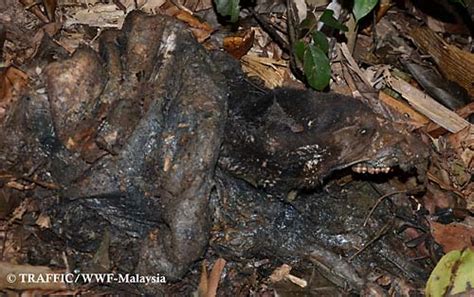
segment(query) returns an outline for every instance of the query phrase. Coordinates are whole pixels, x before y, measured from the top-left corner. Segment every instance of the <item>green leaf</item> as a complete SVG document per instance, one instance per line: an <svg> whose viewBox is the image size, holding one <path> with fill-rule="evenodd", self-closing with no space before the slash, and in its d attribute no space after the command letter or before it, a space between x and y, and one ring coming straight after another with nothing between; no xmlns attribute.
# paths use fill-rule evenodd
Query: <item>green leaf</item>
<svg viewBox="0 0 474 297"><path fill-rule="evenodd" d="M305 19L301 22L299 26L300 30L310 30L314 29L317 25L317 21L314 14L313 13L309 13L306 19Z"/></svg>
<svg viewBox="0 0 474 297"><path fill-rule="evenodd" d="M427 297L449 296L466 292L471 289L474 282L474 251L470 249L466 249L462 251L455 250L448 253L442 257L433 270L426 284L425 292Z"/></svg>
<svg viewBox="0 0 474 297"><path fill-rule="evenodd" d="M304 54L306 49L306 45L303 40L299 40L295 43L294 48L294 50L296 58L300 61L303 62L304 58Z"/></svg>
<svg viewBox="0 0 474 297"><path fill-rule="evenodd" d="M329 44L327 38L327 36L323 33L319 31L315 31L312 35L313 41L315 45L316 46L322 50L325 54L327 54L329 49Z"/></svg>
<svg viewBox="0 0 474 297"><path fill-rule="evenodd" d="M216 7L216 9L219 14L223 16L229 16L230 18L230 22L234 23L238 20L239 12L240 12L239 5L239 0L214 0Z"/></svg>
<svg viewBox="0 0 474 297"><path fill-rule="evenodd" d="M474 251L471 249L467 249L462 252L460 259L459 266L455 273L455 277L453 281L453 285L450 294L454 295L466 292L471 288L474 283Z"/></svg>
<svg viewBox="0 0 474 297"><path fill-rule="evenodd" d="M354 2L353 13L357 22L362 18L372 11L378 2L378 0L355 0Z"/></svg>
<svg viewBox="0 0 474 297"><path fill-rule="evenodd" d="M451 270L454 265L460 257L460 251L451 251L442 257L432 272L427 282L426 287L426 297L433 296L444 296L448 287L450 283L451 275L452 274Z"/></svg>
<svg viewBox="0 0 474 297"><path fill-rule="evenodd" d="M320 21L326 25L330 27L334 28L341 31L348 31L348 29L345 25L341 24L338 20L333 17L334 13L334 11L327 9L325 9L319 20Z"/></svg>
<svg viewBox="0 0 474 297"><path fill-rule="evenodd" d="M303 67L304 72L308 82L311 87L317 90L323 90L329 83L331 73L329 60L325 53L319 48L311 44L307 48L304 54Z"/></svg>

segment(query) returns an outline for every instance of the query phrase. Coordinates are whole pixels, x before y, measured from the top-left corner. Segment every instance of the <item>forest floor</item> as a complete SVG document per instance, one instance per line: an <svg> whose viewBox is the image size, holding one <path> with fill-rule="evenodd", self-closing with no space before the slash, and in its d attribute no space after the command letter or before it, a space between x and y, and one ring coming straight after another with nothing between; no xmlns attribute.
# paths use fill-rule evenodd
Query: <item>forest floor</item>
<svg viewBox="0 0 474 297"><path fill-rule="evenodd" d="M472 178L474 163L474 128L472 124L474 108L474 61L473 22L466 8L458 4L442 0L423 5L415 1L382 1L364 18L356 22L350 11L330 1L296 1L290 8L280 1L258 1L250 8L242 6L235 24L218 14L211 0L172 1L168 0L42 0L2 0L0 4L0 124L8 117L9 108L32 82L27 70L42 53L46 52L51 41L69 55L81 47L99 48L99 35L109 29L120 29L128 12L136 9L152 14L165 14L185 23L199 43L209 50L224 50L239 60L245 73L251 78L270 89L282 87L301 88L321 83L312 78L305 65L311 62L300 58L295 41L316 44L317 35L328 41L324 53L330 62L330 76L320 89L350 96L360 100L378 114L420 138L430 149L428 170L422 194L404 196L419 221L399 232L405 232L405 244L416 250L411 257L430 260L425 269L431 271L444 253L474 249L474 185ZM397 287L389 280L382 277L370 281L387 290L383 292L369 285L362 292L330 285L318 285L320 290L306 288L314 272L306 267L291 273L291 263L282 263L279 267L265 266L272 259L255 261L250 267L228 264L212 248L191 269L185 280L167 285L166 293L177 296L194 292L200 296L227 296L233 295L274 296L331 296L356 294L380 296L406 293L415 287L417 292L422 293L423 287L401 284ZM29 284L12 284L5 279L10 271L20 272L34 264L38 273L52 273L58 267L70 272L67 263L28 263L27 237L36 236L32 228L51 229L51 220L46 213L42 213L31 194L38 187L54 190L56 186L36 179L34 174L22 179L0 170L0 278L0 290L9 296L91 294L116 294L121 288L99 289L89 284L69 287L61 283L48 286ZM328 7L335 13L330 21L319 19ZM437 292L446 292L455 283L454 276ZM443 275L454 275L458 268L453 265ZM316 58L312 69L326 66ZM474 275L467 273L465 277L473 281ZM472 287L463 294L473 294Z"/></svg>

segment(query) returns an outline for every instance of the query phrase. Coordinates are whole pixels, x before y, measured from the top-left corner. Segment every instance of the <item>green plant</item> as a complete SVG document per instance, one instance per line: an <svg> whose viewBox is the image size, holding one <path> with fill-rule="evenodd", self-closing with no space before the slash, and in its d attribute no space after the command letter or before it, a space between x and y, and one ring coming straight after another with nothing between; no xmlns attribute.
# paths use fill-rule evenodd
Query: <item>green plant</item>
<svg viewBox="0 0 474 297"><path fill-rule="evenodd" d="M294 54L302 66L303 72L309 85L316 90L323 90L329 83L331 75L330 61L328 56L329 46L326 35L321 32L316 30L316 26L308 26L309 30L305 37L299 40L293 45ZM237 21L239 13L239 0L214 0L217 12L222 16L229 17L231 22ZM373 10L379 0L354 0L353 10L352 11L357 22ZM347 27L342 24L333 16L334 12L326 9L318 20L326 25L340 31L347 31ZM302 25L309 20L303 20ZM464 1L462 0L452 0L455 1Z"/></svg>
<svg viewBox="0 0 474 297"><path fill-rule="evenodd" d="M238 19L239 14L240 10L239 4L240 0L214 0L215 6L218 14L225 17L229 17L230 18L230 22L236 22Z"/></svg>
<svg viewBox="0 0 474 297"><path fill-rule="evenodd" d="M309 85L316 90L323 90L329 83L331 75L330 62L328 55L329 45L326 35L319 31L315 30L316 26L309 26L308 33L301 39L295 43L295 56L303 66L303 71ZM338 22L333 16L334 12L331 10L325 10L319 20L321 22L328 26L341 31L347 31L347 27Z"/></svg>
<svg viewBox="0 0 474 297"><path fill-rule="evenodd" d="M472 286L474 282L474 250L467 248L461 251L459 250L453 250L442 257L433 270L427 282L425 292L427 297L435 297L460 295L464 293L464 296L473 296L469 294L474 293Z"/></svg>
<svg viewBox="0 0 474 297"><path fill-rule="evenodd" d="M354 16L357 22L365 16L374 9L374 8L377 4L379 0L356 0L354 1L353 12Z"/></svg>
<svg viewBox="0 0 474 297"><path fill-rule="evenodd" d="M299 40L295 45L295 56L302 63L304 74L309 85L316 90L323 90L329 83L331 74L330 69L330 61L328 57L328 51L329 47L326 35L319 31L315 31L316 26L314 26L308 31L311 37L308 43L305 38ZM354 0L353 13L357 22L374 9L379 0ZM347 31L347 27L342 24L335 19L331 10L325 10L319 20L321 22L328 26L340 31Z"/></svg>

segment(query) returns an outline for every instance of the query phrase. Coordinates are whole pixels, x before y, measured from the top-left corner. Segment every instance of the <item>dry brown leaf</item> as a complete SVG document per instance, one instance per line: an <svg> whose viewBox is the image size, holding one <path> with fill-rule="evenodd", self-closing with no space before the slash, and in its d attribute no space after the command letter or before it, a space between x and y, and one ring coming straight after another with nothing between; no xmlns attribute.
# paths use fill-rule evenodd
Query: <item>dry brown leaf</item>
<svg viewBox="0 0 474 297"><path fill-rule="evenodd" d="M423 115L414 110L408 105L402 102L397 100L391 96L383 92L379 92L379 99L402 115L407 115L407 122L416 126L419 127L423 126L429 123L429 119Z"/></svg>
<svg viewBox="0 0 474 297"><path fill-rule="evenodd" d="M263 30L260 26L252 26L251 29L255 35L254 42L253 46L249 52L250 55L253 55L272 58L276 60L281 60L281 58L284 54L282 49L280 47L273 39L270 35ZM268 19L268 22L272 23L279 27L283 27L286 25L282 23L278 23L278 19L273 17ZM285 36L281 35L282 38L285 39Z"/></svg>
<svg viewBox="0 0 474 297"><path fill-rule="evenodd" d="M234 36L228 36L224 38L223 46L225 51L232 55L234 58L239 59L243 56L248 53L248 51L252 48L255 36L255 32L251 29L248 29Z"/></svg>
<svg viewBox="0 0 474 297"><path fill-rule="evenodd" d="M203 297L207 296L208 288L208 279L207 266L207 262L205 259L202 263L202 270L200 278L200 280L197 292L199 297Z"/></svg>
<svg viewBox="0 0 474 297"><path fill-rule="evenodd" d="M137 8L145 12L150 13L157 13L159 9L166 1L167 0L140 0L138 1L137 2Z"/></svg>
<svg viewBox="0 0 474 297"><path fill-rule="evenodd" d="M194 36L200 43L206 40L211 34L214 30L207 22L201 21L197 18L188 12L184 10L182 10L175 6L173 6L165 9L165 14L172 16L186 23L190 28Z"/></svg>
<svg viewBox="0 0 474 297"><path fill-rule="evenodd" d="M190 10L194 12L210 9L213 7L212 0L181 0L183 6L187 7ZM178 1L180 0L176 0Z"/></svg>
<svg viewBox="0 0 474 297"><path fill-rule="evenodd" d="M456 133L452 134L447 137L448 142L457 154L462 160L469 170L472 172L474 165L474 127L471 125Z"/></svg>
<svg viewBox="0 0 474 297"><path fill-rule="evenodd" d="M206 30L198 29L194 28L190 28L191 32L192 32L194 37L196 38L199 43L202 43L209 38L211 32L210 32Z"/></svg>
<svg viewBox="0 0 474 297"><path fill-rule="evenodd" d="M456 194L461 195L463 195L460 193L455 191L457 191L452 185L452 183L448 170L442 167L448 166L447 163L441 163L443 164L438 164L439 169L438 167L436 170L432 167L430 168L430 172L428 172L428 176L429 180L436 184L442 189L447 191L456 192Z"/></svg>
<svg viewBox="0 0 474 297"><path fill-rule="evenodd" d="M226 263L225 259L219 258L215 262L210 274L208 275L206 265L206 261L203 261L202 266L202 271L199 284L198 291L198 295L201 297L216 297L217 290L221 275Z"/></svg>
<svg viewBox="0 0 474 297"><path fill-rule="evenodd" d="M116 4L105 4L99 3L91 7L78 9L69 11L70 15L65 21L64 24L65 28L73 26L77 24L88 25L92 27L107 28L121 28L125 19L125 15L123 11L118 8Z"/></svg>
<svg viewBox="0 0 474 297"><path fill-rule="evenodd" d="M38 50L45 35L45 34L51 37L53 36L61 29L62 25L60 22L51 22L41 27L41 29L37 31L33 37L32 42L31 42L34 48L34 50L32 56L35 56Z"/></svg>
<svg viewBox="0 0 474 297"><path fill-rule="evenodd" d="M211 271L208 282L208 287L207 296L205 297L215 297L216 295L219 282L222 272L226 263L226 261L222 258L218 258L215 263L212 270Z"/></svg>
<svg viewBox="0 0 474 297"><path fill-rule="evenodd" d="M28 78L27 74L20 70L12 66L10 66L0 73L0 102L10 99L8 96L11 96L14 91L20 91L27 83Z"/></svg>
<svg viewBox="0 0 474 297"><path fill-rule="evenodd" d="M2 120L10 106L17 97L17 96L27 84L28 78L27 74L20 70L12 66L0 71L0 121Z"/></svg>
<svg viewBox="0 0 474 297"><path fill-rule="evenodd" d="M283 60L276 60L271 58L261 57L252 54L248 54L241 58L242 66L243 70L250 76L255 76L261 78L267 87L272 88L279 87L283 84L285 77L285 73L289 71L287 62Z"/></svg>
<svg viewBox="0 0 474 297"><path fill-rule="evenodd" d="M436 242L442 246L445 253L454 250L461 250L467 247L473 248L474 238L474 228L468 226L461 223L453 223L445 225L432 221L430 222L431 232Z"/></svg>

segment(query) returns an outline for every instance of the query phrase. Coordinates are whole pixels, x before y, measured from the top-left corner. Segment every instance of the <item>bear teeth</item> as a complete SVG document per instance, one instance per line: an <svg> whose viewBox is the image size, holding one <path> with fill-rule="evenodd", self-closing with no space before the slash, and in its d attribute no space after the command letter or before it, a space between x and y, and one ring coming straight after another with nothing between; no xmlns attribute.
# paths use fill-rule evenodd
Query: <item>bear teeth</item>
<svg viewBox="0 0 474 297"><path fill-rule="evenodd" d="M353 166L352 169L355 172L361 174L366 174L366 173L370 174L374 174L385 173L386 174L390 172L392 168L384 166L382 167L376 167L358 164L358 165Z"/></svg>

